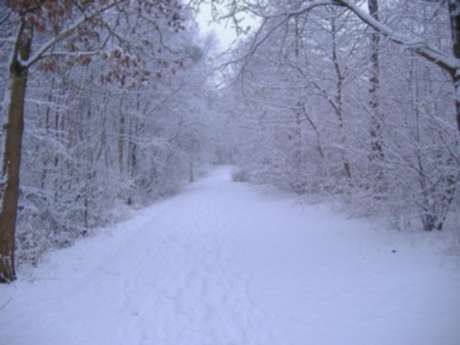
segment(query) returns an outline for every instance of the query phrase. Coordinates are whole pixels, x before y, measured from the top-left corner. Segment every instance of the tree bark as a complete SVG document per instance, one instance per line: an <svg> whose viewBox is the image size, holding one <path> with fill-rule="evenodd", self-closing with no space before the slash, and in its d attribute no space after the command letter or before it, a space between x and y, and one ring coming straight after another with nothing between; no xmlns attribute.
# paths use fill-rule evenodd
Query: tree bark
<svg viewBox="0 0 460 345"><path fill-rule="evenodd" d="M375 178L375 192L379 193L382 191L383 169L381 165L384 158L382 139L382 128L383 116L381 113L379 100L380 78L380 54L379 50L380 42L380 32L374 31L371 35L371 72L369 91L369 104L371 112L370 136L371 140L371 151L370 155L371 173ZM378 10L378 0L368 0L368 6L369 14L378 21L379 19Z"/></svg>
<svg viewBox="0 0 460 345"><path fill-rule="evenodd" d="M18 207L21 154L24 123L24 108L28 74L28 68L23 67L18 59L27 60L31 52L32 30L27 24L23 23L17 38L15 49L9 68L9 88L6 95L8 103L6 121L4 126L5 136L1 186L0 235L0 282L11 282L16 278L15 271L15 231Z"/></svg>
<svg viewBox="0 0 460 345"><path fill-rule="evenodd" d="M455 58L460 59L460 0L448 0L448 7L450 19L452 40L452 48L453 54ZM452 76L455 89L455 96L456 118L457 128L460 132L460 72L458 68Z"/></svg>
<svg viewBox="0 0 460 345"><path fill-rule="evenodd" d="M123 112L123 96L121 96L120 101L119 125L118 146L118 157L119 169L120 173L124 173L124 158L125 136L125 116Z"/></svg>
<svg viewBox="0 0 460 345"><path fill-rule="evenodd" d="M346 144L347 142L344 127L344 121L343 114L344 116L343 105L343 88L344 78L340 64L338 58L337 40L337 36L336 19L332 17L331 21L332 45L332 60L334 68L336 75L336 86L335 103L334 110L337 116L339 131L340 139L342 147L342 157L344 170L346 177L350 178L352 177L351 170L351 166L350 162L347 157L346 148Z"/></svg>

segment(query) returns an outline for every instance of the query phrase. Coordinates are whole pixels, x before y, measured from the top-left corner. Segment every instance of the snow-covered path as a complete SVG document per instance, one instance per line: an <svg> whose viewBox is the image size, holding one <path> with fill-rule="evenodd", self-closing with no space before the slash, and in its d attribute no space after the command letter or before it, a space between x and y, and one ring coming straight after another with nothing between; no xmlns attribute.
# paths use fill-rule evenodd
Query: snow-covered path
<svg viewBox="0 0 460 345"><path fill-rule="evenodd" d="M0 287L0 343L6 345L295 345L411 345L460 345L460 268L458 258L435 253L430 246L414 245L409 236L373 229L368 222L347 219L320 206L299 206L290 197L259 192L249 185L230 182L229 168L220 168L207 178L189 187L181 194L142 211L137 217L67 249L54 252L30 275L24 275L13 285Z"/></svg>

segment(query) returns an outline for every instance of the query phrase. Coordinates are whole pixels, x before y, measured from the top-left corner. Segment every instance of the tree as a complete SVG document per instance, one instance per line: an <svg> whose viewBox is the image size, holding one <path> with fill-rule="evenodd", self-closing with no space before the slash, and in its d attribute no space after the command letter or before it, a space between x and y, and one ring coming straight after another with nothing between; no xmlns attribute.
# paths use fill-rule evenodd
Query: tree
<svg viewBox="0 0 460 345"><path fill-rule="evenodd" d="M15 279L14 245L19 193L19 183L24 123L24 108L27 86L31 71L38 65L43 69L54 70L59 59L71 60L75 63L88 64L93 57L107 50L113 52L108 55L115 70L109 72L109 78L125 83L127 70L133 69L142 70L145 47L135 44L124 38L128 28L132 29L131 34L144 30L147 25L161 37L161 27L171 27L178 31L182 29L181 6L177 1L144 1L112 0L86 1L60 0L56 1L38 0L27 1L9 0L6 4L7 17L1 24L16 28L15 35L8 39L13 45L9 66L8 84L5 99L6 103L5 132L1 186L0 235L0 282L8 282Z"/></svg>
<svg viewBox="0 0 460 345"><path fill-rule="evenodd" d="M243 58L247 58L253 55L254 50L258 49L268 38L272 34L279 29L292 18L304 16L316 8L327 6L337 6L345 8L354 14L365 24L392 42L414 52L418 56L439 67L451 77L457 95L459 95L460 85L458 78L460 66L459 58L460 48L460 0L448 0L448 6L452 36L452 53L450 54L438 49L425 40L418 37L414 38L402 32L397 32L377 18L378 7L375 0L368 2L371 13L367 13L357 4L351 0L313 0L306 2L302 1L282 3L277 6L267 3L261 4L260 2L250 3L243 1L233 1L227 12L220 17L226 19L231 18L239 30L243 30L238 25L241 13L249 13L253 16L261 19L261 24L253 38L253 42ZM460 132L460 112L456 111L455 119L457 128ZM445 0L422 0L431 3L441 3ZM271 25L270 30L263 30ZM457 103L460 96L456 96Z"/></svg>
<svg viewBox="0 0 460 345"><path fill-rule="evenodd" d="M442 230L454 202L459 181L458 124L444 120L454 113L455 96L451 72L458 62L449 53L449 8L421 0L417 2L396 1L383 4L382 13L388 13L388 17L380 19L376 1L367 2L371 9L368 13L351 1L269 2L264 6L253 2L248 9L261 19L261 25L229 60L239 67L239 86L247 107L235 120L242 139L237 162L250 179L305 193L338 195L360 213L385 215L402 223L416 219L425 231ZM395 43L408 49L391 49ZM353 174L347 175L347 165L353 167ZM362 40L370 29L370 40ZM239 9L234 7L232 13L240 15Z"/></svg>
<svg viewBox="0 0 460 345"><path fill-rule="evenodd" d="M370 72L371 76L369 80L369 88L370 98L369 105L371 112L371 124L370 133L371 141L370 164L371 168L370 169L375 181L374 192L381 194L383 191L383 180L384 180L382 163L384 158L382 132L381 128L383 124L383 116L381 111L379 102L380 94L380 56L379 52L380 48L380 34L377 30L371 33L371 65ZM377 21L379 21L379 11L378 0L368 0L368 8L370 16Z"/></svg>

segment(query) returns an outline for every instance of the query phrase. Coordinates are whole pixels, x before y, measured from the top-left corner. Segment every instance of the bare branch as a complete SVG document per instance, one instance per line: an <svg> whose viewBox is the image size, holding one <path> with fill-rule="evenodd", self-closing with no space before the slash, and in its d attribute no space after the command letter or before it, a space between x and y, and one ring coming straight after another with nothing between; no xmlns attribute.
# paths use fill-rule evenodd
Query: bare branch
<svg viewBox="0 0 460 345"><path fill-rule="evenodd" d="M128 0L116 0L106 5L86 16L82 16L71 25L63 30L39 48L36 53L31 56L27 61L20 61L24 67L28 68L42 58L44 54L58 43L70 35L85 23L106 11Z"/></svg>

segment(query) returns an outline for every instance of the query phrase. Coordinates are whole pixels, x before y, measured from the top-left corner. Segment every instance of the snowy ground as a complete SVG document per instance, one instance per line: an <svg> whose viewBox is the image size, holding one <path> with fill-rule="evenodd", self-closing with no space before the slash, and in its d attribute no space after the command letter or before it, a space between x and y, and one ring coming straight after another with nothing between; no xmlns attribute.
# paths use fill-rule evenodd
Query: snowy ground
<svg viewBox="0 0 460 345"><path fill-rule="evenodd" d="M229 168L221 168L209 177L187 188L182 194L144 210L133 219L78 243L74 247L52 253L32 272L23 272L15 284L0 287L0 343L7 345L231 345L381 345L460 345L460 258L439 253L417 234L415 240L405 234L376 229L367 221L348 220L322 206L301 206L289 197L259 192L252 186L230 182Z"/></svg>

